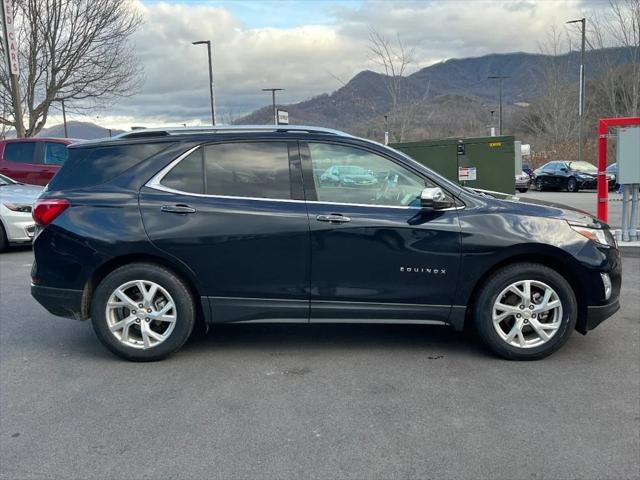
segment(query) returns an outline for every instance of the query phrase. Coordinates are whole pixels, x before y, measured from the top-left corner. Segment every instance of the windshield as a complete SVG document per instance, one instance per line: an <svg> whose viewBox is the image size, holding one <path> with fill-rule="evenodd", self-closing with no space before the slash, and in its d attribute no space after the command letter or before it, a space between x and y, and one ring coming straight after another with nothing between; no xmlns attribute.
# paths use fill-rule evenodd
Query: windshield
<svg viewBox="0 0 640 480"><path fill-rule="evenodd" d="M582 172L595 173L597 173L597 168L593 165L592 164L585 161L573 161L568 164L570 169Z"/></svg>
<svg viewBox="0 0 640 480"><path fill-rule="evenodd" d="M7 177L5 176L0 174L0 186L10 185L13 184L18 183Z"/></svg>

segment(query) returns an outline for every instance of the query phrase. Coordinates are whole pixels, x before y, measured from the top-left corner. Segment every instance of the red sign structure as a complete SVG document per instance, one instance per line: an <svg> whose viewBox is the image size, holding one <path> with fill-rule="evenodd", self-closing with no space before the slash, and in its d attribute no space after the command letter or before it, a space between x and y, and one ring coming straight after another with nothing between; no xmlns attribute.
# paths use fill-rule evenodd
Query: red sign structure
<svg viewBox="0 0 640 480"><path fill-rule="evenodd" d="M619 118L604 118L599 120L599 145L598 168L597 193L597 215L600 220L608 222L608 184L606 175L607 161L607 137L610 128L617 127L621 127L635 125L640 125L640 117L623 117Z"/></svg>

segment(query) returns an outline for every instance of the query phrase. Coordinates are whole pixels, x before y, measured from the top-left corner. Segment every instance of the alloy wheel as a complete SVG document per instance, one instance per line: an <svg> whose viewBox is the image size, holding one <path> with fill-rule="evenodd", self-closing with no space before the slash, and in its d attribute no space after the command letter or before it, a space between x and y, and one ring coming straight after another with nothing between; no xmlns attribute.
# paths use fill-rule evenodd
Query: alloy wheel
<svg viewBox="0 0 640 480"><path fill-rule="evenodd" d="M493 305L492 318L494 328L502 340L511 346L519 348L532 348L540 346L548 342L558 331L562 323L563 314L562 303L558 295L554 289L543 282L535 280L522 280L513 283L506 287L497 297Z"/></svg>
<svg viewBox="0 0 640 480"><path fill-rule="evenodd" d="M538 191L542 191L543 188L541 179L537 179L535 183L536 189Z"/></svg>
<svg viewBox="0 0 640 480"><path fill-rule="evenodd" d="M134 280L122 284L112 292L107 303L105 314L109 329L116 339L123 344L133 348L146 349L153 348L165 341L173 332L176 322L177 314L174 300L165 288L154 282L145 280Z"/></svg>

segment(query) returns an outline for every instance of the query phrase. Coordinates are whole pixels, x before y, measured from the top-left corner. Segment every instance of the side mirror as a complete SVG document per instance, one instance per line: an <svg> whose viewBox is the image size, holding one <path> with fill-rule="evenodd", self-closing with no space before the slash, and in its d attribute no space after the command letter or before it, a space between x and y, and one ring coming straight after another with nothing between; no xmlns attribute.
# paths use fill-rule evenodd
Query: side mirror
<svg viewBox="0 0 640 480"><path fill-rule="evenodd" d="M454 205L453 201L444 193L440 187L424 188L421 193L421 207L428 209L439 210L453 207Z"/></svg>

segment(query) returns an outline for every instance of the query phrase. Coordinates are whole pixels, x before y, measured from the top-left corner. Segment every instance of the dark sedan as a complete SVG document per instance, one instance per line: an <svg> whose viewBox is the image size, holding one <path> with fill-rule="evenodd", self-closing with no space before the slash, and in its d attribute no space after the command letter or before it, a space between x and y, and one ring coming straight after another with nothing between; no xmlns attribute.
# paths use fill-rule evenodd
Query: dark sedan
<svg viewBox="0 0 640 480"><path fill-rule="evenodd" d="M576 192L580 189L595 189L597 185L597 181L598 169L593 165L585 161L551 161L534 171L534 185L539 192L545 189L561 190L565 189L569 192ZM612 174L607 174L607 178L609 189L615 188L615 178Z"/></svg>

